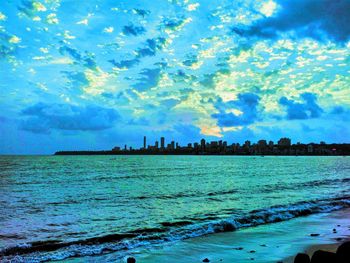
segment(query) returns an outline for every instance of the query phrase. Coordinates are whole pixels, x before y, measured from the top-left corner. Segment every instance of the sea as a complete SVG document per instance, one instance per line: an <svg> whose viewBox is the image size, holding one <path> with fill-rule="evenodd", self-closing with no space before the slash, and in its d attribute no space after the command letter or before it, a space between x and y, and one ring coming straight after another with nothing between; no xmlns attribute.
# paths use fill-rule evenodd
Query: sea
<svg viewBox="0 0 350 263"><path fill-rule="evenodd" d="M336 156L183 156L120 155L118 156L0 156L0 262L44 262L54 260L62 260L92 258L112 253L114 262L125 257L129 251L180 242L204 236L247 229L320 213L326 213L350 207L350 157Z"/></svg>

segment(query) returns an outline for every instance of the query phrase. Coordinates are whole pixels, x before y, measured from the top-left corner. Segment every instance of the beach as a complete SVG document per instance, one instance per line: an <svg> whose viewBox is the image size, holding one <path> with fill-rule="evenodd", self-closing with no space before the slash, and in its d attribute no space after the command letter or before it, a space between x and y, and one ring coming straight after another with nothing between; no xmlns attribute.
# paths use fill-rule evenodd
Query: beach
<svg viewBox="0 0 350 263"><path fill-rule="evenodd" d="M296 253L306 253L311 257L314 251L321 249L327 251L335 252L338 246L344 242L350 240L350 208L329 213L317 214L293 219L288 221L258 226L253 228L243 229L234 232L220 233L191 239L181 242L171 244L153 249L137 250L130 254L137 259L137 262L143 262L147 263L156 262L202 262L203 259L207 258L212 262L276 262L293 263ZM313 234L319 234L319 236L310 236ZM336 228L336 234L332 231ZM124 258L119 262L125 262Z"/></svg>

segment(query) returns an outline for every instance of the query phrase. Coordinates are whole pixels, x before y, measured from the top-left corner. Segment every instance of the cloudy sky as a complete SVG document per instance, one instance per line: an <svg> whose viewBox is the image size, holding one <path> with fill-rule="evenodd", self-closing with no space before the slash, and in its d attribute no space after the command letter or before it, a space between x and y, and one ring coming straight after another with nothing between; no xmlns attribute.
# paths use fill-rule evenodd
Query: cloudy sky
<svg viewBox="0 0 350 263"><path fill-rule="evenodd" d="M223 139L229 142L243 142L246 138L254 141L262 138L275 141L284 136L291 137L293 142L350 142L350 0L156 0L103 0L87 1L65 0L0 0L0 153L51 153L57 150L109 149L116 145L141 146L144 134L148 136L148 142L152 143L162 135L168 140L175 140L183 144L205 138L209 140Z"/></svg>

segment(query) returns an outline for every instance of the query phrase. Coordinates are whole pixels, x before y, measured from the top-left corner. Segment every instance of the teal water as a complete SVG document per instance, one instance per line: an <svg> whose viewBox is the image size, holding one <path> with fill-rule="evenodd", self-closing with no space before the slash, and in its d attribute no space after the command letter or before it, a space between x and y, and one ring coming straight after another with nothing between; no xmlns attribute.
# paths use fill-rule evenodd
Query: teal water
<svg viewBox="0 0 350 263"><path fill-rule="evenodd" d="M4 259L10 259L17 253L21 254L17 258L41 261L114 252L165 242L184 239L211 233L230 231L239 228L280 221L308 214L341 209L350 205L350 199L348 195L350 188L350 162L348 157L289 157L191 156L1 156L0 161L0 252Z"/></svg>

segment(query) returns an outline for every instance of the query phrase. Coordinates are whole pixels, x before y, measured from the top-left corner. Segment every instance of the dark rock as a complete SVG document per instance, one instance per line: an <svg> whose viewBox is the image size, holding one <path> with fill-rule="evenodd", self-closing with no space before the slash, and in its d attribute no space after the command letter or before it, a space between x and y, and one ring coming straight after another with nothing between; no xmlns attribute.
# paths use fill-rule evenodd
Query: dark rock
<svg viewBox="0 0 350 263"><path fill-rule="evenodd" d="M250 253L255 253L256 251L255 250L251 250L251 251L248 252Z"/></svg>
<svg viewBox="0 0 350 263"><path fill-rule="evenodd" d="M343 239L341 238L336 238L336 241L341 241Z"/></svg>
<svg viewBox="0 0 350 263"><path fill-rule="evenodd" d="M342 262L350 262L350 242L346 242L339 246L336 252L337 255L341 263Z"/></svg>
<svg viewBox="0 0 350 263"><path fill-rule="evenodd" d="M311 259L311 263L336 263L337 261L337 255L334 253L326 251L320 250L316 250L318 251L315 251Z"/></svg>
<svg viewBox="0 0 350 263"><path fill-rule="evenodd" d="M321 235L319 234L314 233L310 234L311 237L315 237Z"/></svg>
<svg viewBox="0 0 350 263"><path fill-rule="evenodd" d="M211 261L207 258L205 258L205 260L204 258L202 262L209 262Z"/></svg>
<svg viewBox="0 0 350 263"><path fill-rule="evenodd" d="M262 244L259 246L266 247L268 246L264 244Z"/></svg>
<svg viewBox="0 0 350 263"><path fill-rule="evenodd" d="M238 248L233 248L236 250L243 250L243 247L236 247Z"/></svg>
<svg viewBox="0 0 350 263"><path fill-rule="evenodd" d="M128 257L127 259L127 263L136 263L136 259L132 257Z"/></svg>
<svg viewBox="0 0 350 263"><path fill-rule="evenodd" d="M294 263L310 263L310 258L307 254L303 253L298 253L294 259Z"/></svg>

